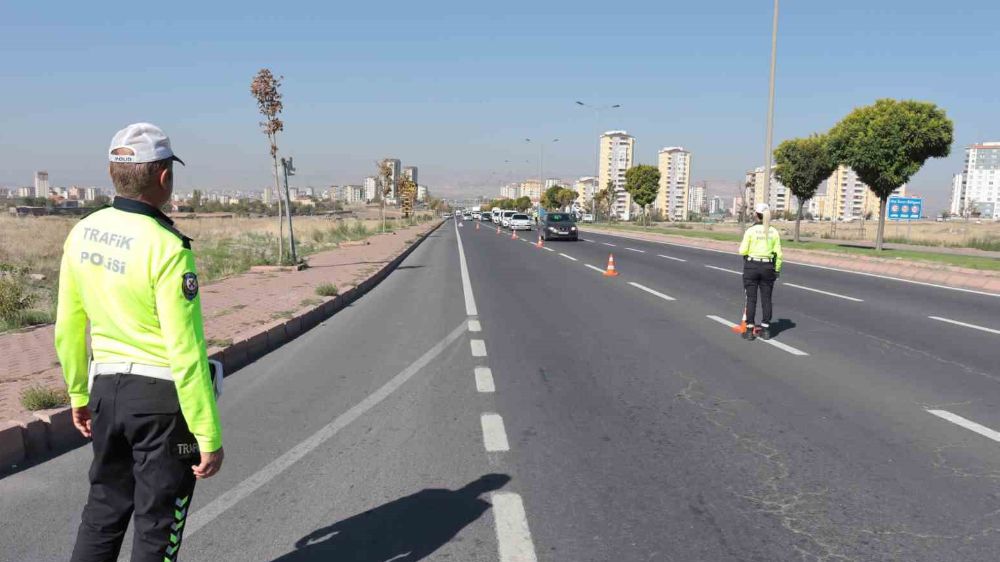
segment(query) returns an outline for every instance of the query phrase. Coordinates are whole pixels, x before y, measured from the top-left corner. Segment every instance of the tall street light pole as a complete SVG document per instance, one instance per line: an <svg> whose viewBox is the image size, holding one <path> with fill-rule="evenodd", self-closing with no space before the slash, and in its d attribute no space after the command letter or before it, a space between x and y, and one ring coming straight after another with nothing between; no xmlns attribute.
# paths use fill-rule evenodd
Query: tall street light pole
<svg viewBox="0 0 1000 562"><path fill-rule="evenodd" d="M296 264L297 260L295 240L292 225L292 207L290 197L290 192L288 184L288 175L295 175L296 170L292 162L292 157L281 158L281 163L284 174L284 186L289 233L290 249L292 263Z"/></svg>
<svg viewBox="0 0 1000 562"><path fill-rule="evenodd" d="M768 104L768 111L766 133L766 147L764 177L765 175L764 200L765 204L770 202L771 174L772 147L773 139L773 125L775 78L776 54L779 8L779 0L774 0L774 6L772 30L772 39L770 63L769 97Z"/></svg>
<svg viewBox="0 0 1000 562"><path fill-rule="evenodd" d="M594 201L596 193L604 188L600 184L599 179L600 173L600 150L601 146L599 141L597 148L595 158L595 166L594 187L592 195L591 193L592 210L595 215L597 214L597 208L596 201ZM622 107L621 104L617 104L597 106L576 100L575 104L580 107L593 110L595 118L595 124L598 130L597 132L600 133L600 115L602 111L617 109Z"/></svg>

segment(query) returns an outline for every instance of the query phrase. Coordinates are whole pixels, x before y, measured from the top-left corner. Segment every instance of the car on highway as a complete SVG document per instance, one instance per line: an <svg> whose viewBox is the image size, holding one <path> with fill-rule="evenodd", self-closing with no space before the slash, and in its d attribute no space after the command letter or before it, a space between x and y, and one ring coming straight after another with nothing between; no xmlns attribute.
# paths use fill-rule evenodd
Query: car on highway
<svg viewBox="0 0 1000 562"><path fill-rule="evenodd" d="M507 228L510 226L509 222L511 217L517 212L513 210L503 210L501 213L500 223L502 227Z"/></svg>
<svg viewBox="0 0 1000 562"><path fill-rule="evenodd" d="M498 208L493 208L491 212L491 219L493 223L499 225L501 216L502 209Z"/></svg>
<svg viewBox="0 0 1000 562"><path fill-rule="evenodd" d="M481 218L481 213L478 211L474 211L473 213L472 211L471 218L474 220L480 220Z"/></svg>
<svg viewBox="0 0 1000 562"><path fill-rule="evenodd" d="M508 221L509 227L512 230L532 230L533 221L527 214L519 213L514 213Z"/></svg>
<svg viewBox="0 0 1000 562"><path fill-rule="evenodd" d="M472 220L472 214L467 212L462 215L463 220Z"/></svg>
<svg viewBox="0 0 1000 562"><path fill-rule="evenodd" d="M584 214L583 213L581 222L588 223L593 223L594 221L594 215L592 214Z"/></svg>
<svg viewBox="0 0 1000 562"><path fill-rule="evenodd" d="M578 230L573 215L566 213L547 213L540 220L539 224L540 236L544 241L562 239L576 241L578 240Z"/></svg>

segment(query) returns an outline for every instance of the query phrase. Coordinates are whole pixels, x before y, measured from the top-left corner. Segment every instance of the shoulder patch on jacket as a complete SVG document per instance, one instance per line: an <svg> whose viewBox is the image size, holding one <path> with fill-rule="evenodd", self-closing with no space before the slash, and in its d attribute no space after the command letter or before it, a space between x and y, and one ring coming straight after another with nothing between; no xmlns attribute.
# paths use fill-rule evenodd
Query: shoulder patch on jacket
<svg viewBox="0 0 1000 562"><path fill-rule="evenodd" d="M193 300L198 294L199 287L197 277L195 273L189 272L182 275L182 292L185 298L189 301Z"/></svg>

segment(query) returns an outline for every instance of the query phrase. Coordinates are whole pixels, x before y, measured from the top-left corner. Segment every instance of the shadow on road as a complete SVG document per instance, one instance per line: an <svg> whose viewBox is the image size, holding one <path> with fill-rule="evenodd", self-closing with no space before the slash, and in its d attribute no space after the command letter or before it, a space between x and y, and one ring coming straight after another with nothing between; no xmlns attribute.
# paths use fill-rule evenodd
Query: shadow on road
<svg viewBox="0 0 1000 562"><path fill-rule="evenodd" d="M511 480L510 476L502 474L487 474L457 490L441 489L426 489L314 531L295 542L295 550L278 558L272 562L325 562L329 561L372 562L412 562L424 559L453 538L465 527L477 519L493 506L478 496L500 489Z"/></svg>
<svg viewBox="0 0 1000 562"><path fill-rule="evenodd" d="M395 268L398 270L403 270L416 269L426 267L423 265L402 265Z"/></svg>
<svg viewBox="0 0 1000 562"><path fill-rule="evenodd" d="M779 319L777 320L773 320L770 325L770 329L772 337L780 334L788 330L793 329L798 325L796 323L788 319Z"/></svg>

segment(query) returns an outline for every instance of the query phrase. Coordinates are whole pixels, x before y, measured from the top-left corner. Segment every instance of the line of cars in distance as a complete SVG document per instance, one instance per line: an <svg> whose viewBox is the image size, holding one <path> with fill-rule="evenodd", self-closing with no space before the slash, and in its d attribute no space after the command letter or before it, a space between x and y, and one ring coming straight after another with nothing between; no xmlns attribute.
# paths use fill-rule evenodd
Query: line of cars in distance
<svg viewBox="0 0 1000 562"><path fill-rule="evenodd" d="M537 227L540 236L544 241L555 240L578 241L578 228L576 224L576 217L573 213L557 212L542 212L536 219L526 213L514 210L506 210L495 208L490 211L484 212L473 210L461 210L456 212L456 217L465 220L478 220L484 222L490 222L510 231L522 230L531 231Z"/></svg>

